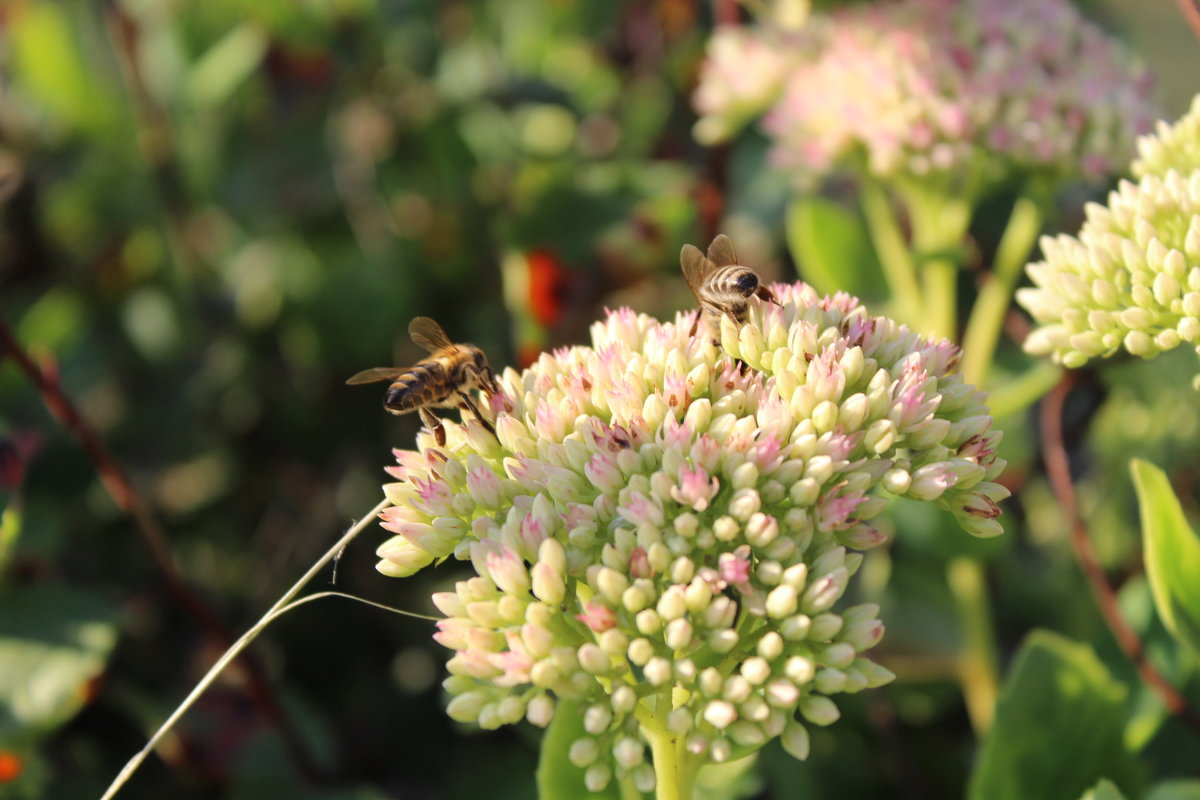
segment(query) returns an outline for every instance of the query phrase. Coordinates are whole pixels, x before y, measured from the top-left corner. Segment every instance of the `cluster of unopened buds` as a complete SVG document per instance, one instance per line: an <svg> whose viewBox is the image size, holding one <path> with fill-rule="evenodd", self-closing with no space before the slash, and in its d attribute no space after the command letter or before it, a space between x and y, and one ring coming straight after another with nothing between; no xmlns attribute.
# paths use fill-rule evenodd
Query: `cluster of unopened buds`
<svg viewBox="0 0 1200 800"><path fill-rule="evenodd" d="M1196 98L1189 113L1173 126L1162 122L1154 135L1143 137L1138 144L1140 157L1132 166L1138 182L1124 181L1109 196L1107 206L1089 204L1079 237L1063 235L1041 240L1043 260L1026 267L1036 287L1018 291L1017 297L1039 324L1024 343L1030 353L1050 355L1068 367L1080 367L1092 358L1112 355L1120 349L1147 359L1185 343L1200 351L1200 98Z"/></svg>
<svg viewBox="0 0 1200 800"><path fill-rule="evenodd" d="M505 369L491 398L491 425L466 414L462 424L446 421L444 444L421 432L416 451L398 450L383 525L396 534L379 548L381 572L402 577L452 556L470 562L475 574L432 598L443 615L434 638L455 652L448 664L449 715L490 729L524 719L544 727L565 704L582 716L583 733L568 750L592 791L619 780L648 792L656 783L656 766L668 761L690 771L745 754L778 736L789 753L803 760L809 753L808 725L827 726L840 717L834 697L887 683L893 675L866 655L885 632L875 604L838 607L866 551L888 540L872 523L895 496L929 501L951 512L966 530L982 537L1000 533L998 503L1008 492L994 481L1004 466L983 397L956 372L958 351L950 342L926 339L885 318L869 316L852 296L819 296L805 284L771 286L772 302L750 300L743 325L724 315L710 333L694 333L691 311L664 323L622 308L591 328L591 344L546 353L523 373Z"/></svg>
<svg viewBox="0 0 1200 800"><path fill-rule="evenodd" d="M922 176L982 169L985 177L999 179L1015 170L1042 170L1098 178L1112 173L1130 157L1136 136L1147 131L1158 114L1148 92L1150 74L1132 60L1120 44L1082 16L1068 0L901 0L853 5L813 16L801 31L782 31L768 23L717 30L693 100L702 116L695 133L705 143L727 138L744 122L765 112L764 127L774 141L773 158L808 179L853 162L878 176Z"/></svg>

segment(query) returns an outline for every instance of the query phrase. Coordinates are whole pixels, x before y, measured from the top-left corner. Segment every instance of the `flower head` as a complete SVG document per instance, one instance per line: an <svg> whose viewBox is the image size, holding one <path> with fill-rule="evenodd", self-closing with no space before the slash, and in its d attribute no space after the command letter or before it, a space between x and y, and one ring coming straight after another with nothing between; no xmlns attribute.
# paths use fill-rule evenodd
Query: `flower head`
<svg viewBox="0 0 1200 800"><path fill-rule="evenodd" d="M1026 340L1025 349L1034 354L1047 354L1069 367L1081 366L1094 356L1110 356L1120 348L1147 359L1186 342L1200 350L1200 160L1196 142L1200 142L1200 100L1190 114L1173 127L1162 124L1156 137L1147 137L1138 143L1142 156L1134 168L1144 176L1135 184L1125 180L1109 196L1107 206L1088 205L1086 220L1078 237L1042 238L1043 260L1026 267L1036 288L1019 290L1017 297L1040 325Z"/></svg>
<svg viewBox="0 0 1200 800"><path fill-rule="evenodd" d="M1193 98L1189 112L1172 125L1160 119L1153 134L1143 136L1137 141L1138 159L1133 162L1132 169L1134 176L1141 177L1152 175L1162 177L1172 169L1183 175L1189 175L1200 170L1200 94Z"/></svg>
<svg viewBox="0 0 1200 800"><path fill-rule="evenodd" d="M805 40L790 33L773 28L752 30L736 26L722 26L717 29L707 44L707 57L702 66L700 79L692 101L702 117L695 130L698 140L707 143L714 143L729 138L747 121L762 113L778 99L785 79L802 52Z"/></svg>
<svg viewBox="0 0 1200 800"><path fill-rule="evenodd" d="M765 119L765 129L775 140L774 159L808 177L818 176L851 159L861 158L869 171L880 176L942 174L970 168L1001 176L1011 170L1046 169L1095 177L1110 173L1130 156L1136 134L1147 132L1156 112L1147 96L1148 72L1132 63L1125 51L1065 0L901 0L897 2L852 6L812 19L803 39L783 39L763 26L740 35L776 52L776 62L793 64L782 80L782 97ZM754 90L744 87L741 94L761 98L775 93L780 80L776 69ZM707 69L697 95L697 109L712 116L713 112L698 100L708 95L710 83L728 70ZM705 116L697 130L708 130L710 116Z"/></svg>
<svg viewBox="0 0 1200 800"><path fill-rule="evenodd" d="M755 304L741 329L724 318L719 348L706 336L690 336L692 312L664 324L622 308L592 327L592 345L547 353L521 374L508 369L499 380L512 408L496 417L494 437L476 420L446 424L445 447L423 432L416 453L400 453L404 479L385 488L395 507L384 514L385 526L398 534L380 549L382 572L401 576L450 555L470 560L476 575L433 597L442 614L437 640L455 652L448 665L451 716L490 728L525 718L544 726L561 700L579 704L586 734L569 751L595 791L617 775L653 787L648 745L658 736L683 736L689 758L700 764L730 759L778 736L797 758L808 755L807 725L830 725L839 715L832 697L885 683L892 675L864 655L884 635L876 605L838 606L866 550L887 540L871 524L895 495L927 500L951 511L965 529L980 536L999 533L997 502L1008 493L993 481L1004 467L982 397L954 371L958 352L949 342L928 340L884 318L872 318L848 295L820 298L806 285L772 287L781 305Z"/></svg>

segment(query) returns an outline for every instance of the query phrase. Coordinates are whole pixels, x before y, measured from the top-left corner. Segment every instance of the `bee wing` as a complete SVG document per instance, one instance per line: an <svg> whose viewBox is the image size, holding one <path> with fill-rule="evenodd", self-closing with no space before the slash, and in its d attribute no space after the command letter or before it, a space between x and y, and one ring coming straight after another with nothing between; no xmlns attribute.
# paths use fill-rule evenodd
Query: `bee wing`
<svg viewBox="0 0 1200 800"><path fill-rule="evenodd" d="M681 251L680 262L685 278L690 288L698 299L700 290L708 276L714 268L713 263L703 255L699 249L690 244L685 244Z"/></svg>
<svg viewBox="0 0 1200 800"><path fill-rule="evenodd" d="M345 384L352 385L364 384L388 380L393 380L408 371L408 368L398 367L378 367L364 370L356 374L347 380Z"/></svg>
<svg viewBox="0 0 1200 800"><path fill-rule="evenodd" d="M708 249L707 257L717 267L733 265L738 263L733 244L729 237L724 234L720 234L713 240Z"/></svg>
<svg viewBox="0 0 1200 800"><path fill-rule="evenodd" d="M434 353L447 348L454 349L455 345L451 342L439 324L431 318L421 316L413 319L410 323L408 330L412 341L430 353Z"/></svg>

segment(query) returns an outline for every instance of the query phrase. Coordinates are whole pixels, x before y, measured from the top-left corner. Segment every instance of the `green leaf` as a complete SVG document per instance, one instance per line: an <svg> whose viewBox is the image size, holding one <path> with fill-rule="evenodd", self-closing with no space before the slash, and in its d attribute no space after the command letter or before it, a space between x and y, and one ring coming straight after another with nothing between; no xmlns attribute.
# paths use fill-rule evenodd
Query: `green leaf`
<svg viewBox="0 0 1200 800"><path fill-rule="evenodd" d="M12 73L44 109L69 126L99 127L111 120L108 101L96 79L97 72L84 62L84 51L73 30L67 11L61 4L42 2L29 2L12 7L9 17L10 30L7 39L12 49Z"/></svg>
<svg viewBox="0 0 1200 800"><path fill-rule="evenodd" d="M59 585L41 584L0 593L0 681L0 745L14 746L24 743L64 722L76 713L88 699L87 684L101 672L116 641L115 612L91 594Z"/></svg>
<svg viewBox="0 0 1200 800"><path fill-rule="evenodd" d="M883 279L867 231L857 216L836 203L816 196L799 196L788 206L785 225L788 246L801 278L820 292L829 294L844 290L858 296L880 297L885 294Z"/></svg>
<svg viewBox="0 0 1200 800"><path fill-rule="evenodd" d="M1086 792L1082 796L1079 800L1125 800L1125 796L1120 791L1112 782L1106 779L1102 779L1092 788Z"/></svg>
<svg viewBox="0 0 1200 800"><path fill-rule="evenodd" d="M1156 783L1141 800L1200 800L1200 780L1170 780Z"/></svg>
<svg viewBox="0 0 1200 800"><path fill-rule="evenodd" d="M1126 789L1136 785L1141 774L1135 759L1123 744L1125 685L1115 680L1089 647L1048 631L1034 631L1025 639L1007 678L998 704L995 722L983 741L979 760L970 782L969 800L1052 800L1079 796L1101 778L1107 778Z"/></svg>
<svg viewBox="0 0 1200 800"><path fill-rule="evenodd" d="M265 33L254 24L246 22L236 27L217 42L191 68L187 81L187 97L196 108L208 108L221 104L250 76L256 71L266 51L268 42Z"/></svg>
<svg viewBox="0 0 1200 800"><path fill-rule="evenodd" d="M1200 656L1200 571L1200 541L1187 523L1181 507L1164 472L1148 462L1134 458L1130 465L1139 501L1146 569L1156 606L1165 626L1175 638Z"/></svg>
<svg viewBox="0 0 1200 800"><path fill-rule="evenodd" d="M4 569L10 560L15 550L15 545L20 532L23 514L22 509L22 504L15 499L9 502L7 497L0 496L0 570Z"/></svg>
<svg viewBox="0 0 1200 800"><path fill-rule="evenodd" d="M572 764L567 758L571 744L577 739L585 735L582 710L577 703L559 699L554 718L544 734L536 776L539 800L569 800L575 798L587 798L591 800L619 800L620 794L616 781L611 782L603 793L591 793L586 791L584 785L584 770Z"/></svg>
<svg viewBox="0 0 1200 800"><path fill-rule="evenodd" d="M763 788L763 780L757 768L759 751L756 750L748 755L724 763L706 765L697 772L693 794L706 800L738 800L758 795Z"/></svg>

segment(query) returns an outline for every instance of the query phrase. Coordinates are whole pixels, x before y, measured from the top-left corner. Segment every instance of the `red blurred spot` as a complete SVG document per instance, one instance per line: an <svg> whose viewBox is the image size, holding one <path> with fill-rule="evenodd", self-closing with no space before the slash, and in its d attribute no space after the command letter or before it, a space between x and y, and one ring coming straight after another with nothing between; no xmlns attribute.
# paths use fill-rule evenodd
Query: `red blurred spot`
<svg viewBox="0 0 1200 800"><path fill-rule="evenodd" d="M15 753L8 751L0 751L0 784L11 782L18 778L23 771L24 763L21 757Z"/></svg>
<svg viewBox="0 0 1200 800"><path fill-rule="evenodd" d="M20 457L15 444L7 439L0 439L0 489L12 490L19 486L22 481L24 473L24 464Z"/></svg>
<svg viewBox="0 0 1200 800"><path fill-rule="evenodd" d="M517 359L520 370L527 368L537 361L542 351L539 347L526 343L518 346Z"/></svg>
<svg viewBox="0 0 1200 800"><path fill-rule="evenodd" d="M530 283L529 303L531 314L538 323L545 327L552 327L558 322L565 310L565 298L569 277L568 273L558 258L547 250L534 250L527 255Z"/></svg>

